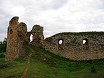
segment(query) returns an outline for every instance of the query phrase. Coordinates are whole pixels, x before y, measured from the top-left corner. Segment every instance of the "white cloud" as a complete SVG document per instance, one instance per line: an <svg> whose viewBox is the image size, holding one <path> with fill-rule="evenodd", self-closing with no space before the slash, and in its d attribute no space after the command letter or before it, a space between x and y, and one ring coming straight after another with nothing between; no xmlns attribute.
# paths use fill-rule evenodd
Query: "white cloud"
<svg viewBox="0 0 104 78"><path fill-rule="evenodd" d="M0 18L3 20L0 20L0 30L1 32L0 35L5 34L8 25L8 21L14 16L19 16L21 21L25 22L28 26L28 31L31 30L32 26L35 24L39 24L44 27L44 31L45 37L48 36L55 34L59 32L68 32L90 31L103 31L104 29L104 22L103 24L104 18L104 0L26 0L6 0L0 0ZM2 40L1 37L0 40ZM1 30L5 30L3 31L2 31Z"/></svg>
<svg viewBox="0 0 104 78"><path fill-rule="evenodd" d="M11 13L12 11L12 15L22 16L25 12L25 8L22 6L15 6L17 7L12 7L10 10Z"/></svg>

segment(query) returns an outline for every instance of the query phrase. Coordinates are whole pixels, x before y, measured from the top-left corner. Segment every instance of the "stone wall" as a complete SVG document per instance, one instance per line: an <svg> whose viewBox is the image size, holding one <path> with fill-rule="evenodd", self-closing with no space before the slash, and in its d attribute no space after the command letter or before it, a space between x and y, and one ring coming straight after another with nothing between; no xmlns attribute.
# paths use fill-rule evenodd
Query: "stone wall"
<svg viewBox="0 0 104 78"><path fill-rule="evenodd" d="M25 23L21 22L20 21L18 28L18 44L19 56L24 56L25 54L25 52L24 45L22 45L26 42L27 34L26 36L27 32L27 25Z"/></svg>
<svg viewBox="0 0 104 78"><path fill-rule="evenodd" d="M21 56L24 56L25 54L24 43L30 44L34 46L39 46L43 47L44 43L43 26L42 28L40 25L34 25L31 31L29 32L27 32L27 25L23 22L18 23L20 22L18 22L19 18L20 17L15 16L17 17L14 17L10 20L7 33L7 49L5 57L5 60L8 61L13 60ZM33 35L33 39L30 43L30 36Z"/></svg>
<svg viewBox="0 0 104 78"><path fill-rule="evenodd" d="M45 49L50 51L51 52L64 57L67 58L75 60L84 60L99 59L104 58L104 32L84 32L76 33L67 32L63 33L60 33L53 36L45 39Z"/></svg>
<svg viewBox="0 0 104 78"><path fill-rule="evenodd" d="M31 31L29 32L27 32L27 25L23 22L18 23L19 17L14 17L9 21L9 25L7 33L7 46L6 57L5 59L6 61L13 60L21 56L25 55L24 43L26 43L30 44L34 46L37 46L45 48L47 50L60 56L74 60L87 60L96 59L100 59L104 58L104 32L81 32L77 33L67 32L57 34L45 39L44 41L43 28L43 27L39 25L34 25ZM30 36L33 35L33 38L31 42L30 41Z"/></svg>
<svg viewBox="0 0 104 78"><path fill-rule="evenodd" d="M33 36L33 40L32 40L31 44L35 46L43 46L44 42L43 27L39 25L34 25L31 32Z"/></svg>
<svg viewBox="0 0 104 78"><path fill-rule="evenodd" d="M7 48L6 57L6 61L15 59L16 58L19 56L18 43L18 30L17 32L19 24L18 19L20 18L16 17L14 17L9 21L9 25L7 33Z"/></svg>
<svg viewBox="0 0 104 78"><path fill-rule="evenodd" d="M14 17L10 20L8 29L7 34L7 49L5 59L7 61L13 60L19 57L19 56L23 56L25 53L24 46L23 45L26 40L27 27L25 23L21 22L21 23L18 22L19 18L20 17Z"/></svg>

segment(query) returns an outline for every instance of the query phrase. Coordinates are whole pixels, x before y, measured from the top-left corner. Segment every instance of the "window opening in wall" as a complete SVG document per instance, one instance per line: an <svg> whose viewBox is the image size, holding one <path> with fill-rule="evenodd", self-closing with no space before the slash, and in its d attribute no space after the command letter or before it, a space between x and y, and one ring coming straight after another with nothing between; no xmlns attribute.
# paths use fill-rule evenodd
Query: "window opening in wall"
<svg viewBox="0 0 104 78"><path fill-rule="evenodd" d="M88 39L83 39L83 49L86 51L90 50L89 49Z"/></svg>
<svg viewBox="0 0 104 78"><path fill-rule="evenodd" d="M83 40L83 44L87 43L86 42L86 40Z"/></svg>
<svg viewBox="0 0 104 78"><path fill-rule="evenodd" d="M30 38L30 42L34 41L33 40L33 35L31 33Z"/></svg>
<svg viewBox="0 0 104 78"><path fill-rule="evenodd" d="M58 41L59 46L60 45L63 44L63 40L62 39Z"/></svg>
<svg viewBox="0 0 104 78"><path fill-rule="evenodd" d="M10 28L10 34L14 33L13 32L12 28L11 30Z"/></svg>
<svg viewBox="0 0 104 78"><path fill-rule="evenodd" d="M88 39L83 39L83 45L88 45Z"/></svg>
<svg viewBox="0 0 104 78"><path fill-rule="evenodd" d="M63 39L59 39L58 42L58 48L59 50L63 50L63 41L64 43Z"/></svg>

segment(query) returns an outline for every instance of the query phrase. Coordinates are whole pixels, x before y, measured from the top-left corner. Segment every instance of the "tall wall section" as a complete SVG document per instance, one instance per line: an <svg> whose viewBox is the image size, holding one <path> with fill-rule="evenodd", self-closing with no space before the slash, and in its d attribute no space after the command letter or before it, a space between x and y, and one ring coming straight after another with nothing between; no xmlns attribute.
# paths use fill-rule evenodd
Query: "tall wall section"
<svg viewBox="0 0 104 78"><path fill-rule="evenodd" d="M7 32L7 49L5 59L6 61L13 60L19 57L20 56L24 55L25 53L23 46L24 41L25 43L26 38L27 28L26 24L22 22L20 23L18 22L19 18L20 17L13 17L9 22L9 26Z"/></svg>
<svg viewBox="0 0 104 78"><path fill-rule="evenodd" d="M31 43L31 44L35 46L39 46L43 47L44 43L44 38L43 31L43 27L39 25L34 25L32 29L31 34L33 35L33 39Z"/></svg>
<svg viewBox="0 0 104 78"><path fill-rule="evenodd" d="M51 52L64 57L67 58L75 60L87 60L96 59L100 59L104 58L104 32L85 32L75 33L68 32L64 33L60 33L45 39L45 49L50 51Z"/></svg>

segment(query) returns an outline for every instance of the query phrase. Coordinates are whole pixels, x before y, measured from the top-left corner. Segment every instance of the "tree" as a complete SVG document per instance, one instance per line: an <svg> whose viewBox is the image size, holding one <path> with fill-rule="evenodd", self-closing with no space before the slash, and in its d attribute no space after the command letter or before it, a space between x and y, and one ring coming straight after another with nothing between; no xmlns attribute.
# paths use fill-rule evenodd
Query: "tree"
<svg viewBox="0 0 104 78"><path fill-rule="evenodd" d="M6 52L7 41L7 37L6 39L5 37L3 41L0 41L0 54L2 52Z"/></svg>

